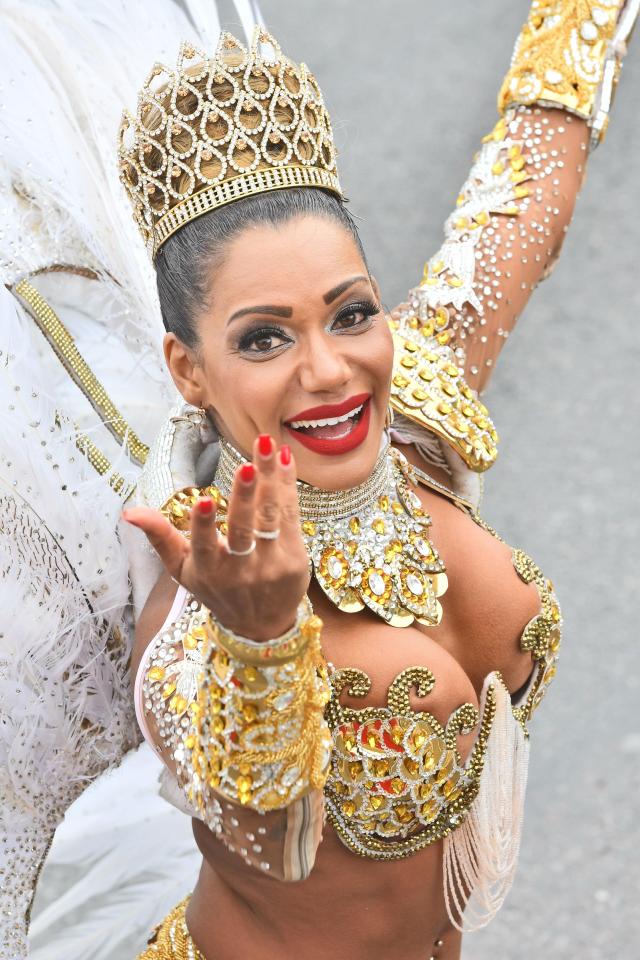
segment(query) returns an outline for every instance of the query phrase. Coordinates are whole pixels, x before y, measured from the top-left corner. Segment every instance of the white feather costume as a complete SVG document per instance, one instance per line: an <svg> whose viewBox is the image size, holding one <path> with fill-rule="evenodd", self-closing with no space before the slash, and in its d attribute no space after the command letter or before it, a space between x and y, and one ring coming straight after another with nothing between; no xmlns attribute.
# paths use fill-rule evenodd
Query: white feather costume
<svg viewBox="0 0 640 960"><path fill-rule="evenodd" d="M118 516L141 468L132 437L150 442L176 396L161 357L162 326L153 273L117 174L116 135L123 106L133 104L146 72L155 60L175 58L180 39L215 48L219 31L215 4L207 0L135 2L120 0L0 0L0 320L3 332L0 361L0 959L26 958L29 914L37 880L57 827L71 803L103 772L116 766L140 737L134 722L128 671L133 622L129 560L118 535ZM131 778L107 784L102 802L110 818L105 826L96 803L86 805L82 838L69 830L57 858L60 866L85 862L84 883L40 913L33 957L101 960L133 933L146 930L185 889L184 871L192 871L195 863L185 824L167 826L169 810L155 806L147 785L136 798ZM59 356L69 336L118 409L113 412ZM140 575L136 600L142 602L156 574L150 550L131 565ZM260 15L252 2L235 3L247 36ZM157 853L157 830L169 838L171 857ZM56 333L47 303L67 329ZM83 922L70 927L73 911L82 911ZM56 923L65 925L64 936L50 937ZM99 897L98 908L86 917L91 898ZM143 784L149 781L148 759L143 758ZM117 887L118 909L105 884Z"/></svg>

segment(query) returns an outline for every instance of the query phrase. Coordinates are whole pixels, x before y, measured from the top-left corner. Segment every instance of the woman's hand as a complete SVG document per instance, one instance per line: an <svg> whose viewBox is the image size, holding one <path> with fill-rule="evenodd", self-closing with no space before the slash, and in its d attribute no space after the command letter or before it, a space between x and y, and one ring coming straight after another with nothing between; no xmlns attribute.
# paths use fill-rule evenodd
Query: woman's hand
<svg viewBox="0 0 640 960"><path fill-rule="evenodd" d="M211 610L214 615L225 627L239 635L262 641L276 638L294 625L298 605L307 590L309 579L308 559L301 533L297 498L295 465L289 448L284 445L277 454L272 437L260 436L254 444L254 463L241 466L236 472L228 506L228 532L226 538L218 533L215 524L216 504L209 498L200 500L191 513L191 540L187 540L157 511L146 508L131 508L122 514L126 521L143 530L171 576ZM260 533L279 534L271 538L260 537Z"/></svg>

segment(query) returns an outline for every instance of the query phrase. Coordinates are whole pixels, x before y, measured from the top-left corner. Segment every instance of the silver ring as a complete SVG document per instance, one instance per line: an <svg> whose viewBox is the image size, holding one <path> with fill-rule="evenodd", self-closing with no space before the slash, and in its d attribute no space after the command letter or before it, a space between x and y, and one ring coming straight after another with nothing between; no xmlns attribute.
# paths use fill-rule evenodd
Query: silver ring
<svg viewBox="0 0 640 960"><path fill-rule="evenodd" d="M254 528L253 531L254 536L258 539L269 540L276 540L280 535L280 528L276 528L275 530L271 531L267 531L259 530Z"/></svg>
<svg viewBox="0 0 640 960"><path fill-rule="evenodd" d="M249 547L244 550L236 550L232 549L226 540L225 545L228 555L243 557L250 555L256 548L256 540L254 539L251 543Z"/></svg>

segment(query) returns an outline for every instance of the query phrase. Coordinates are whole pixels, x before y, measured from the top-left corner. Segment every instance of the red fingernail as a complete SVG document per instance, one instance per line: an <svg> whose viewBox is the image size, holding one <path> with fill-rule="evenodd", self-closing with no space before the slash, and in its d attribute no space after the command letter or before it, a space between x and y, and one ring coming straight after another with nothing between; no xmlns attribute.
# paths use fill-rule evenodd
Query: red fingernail
<svg viewBox="0 0 640 960"><path fill-rule="evenodd" d="M259 435L258 442L258 446L259 452L262 456L266 457L270 455L272 451L272 438L268 435Z"/></svg>
<svg viewBox="0 0 640 960"><path fill-rule="evenodd" d="M291 461L291 451L289 445L282 445L280 452L280 461L283 466L288 466Z"/></svg>
<svg viewBox="0 0 640 960"><path fill-rule="evenodd" d="M255 474L255 466L251 463L246 463L241 466L240 471L240 477L243 482L249 484L254 480Z"/></svg>
<svg viewBox="0 0 640 960"><path fill-rule="evenodd" d="M198 501L197 505L200 514L206 516L210 515L213 510L213 500L210 498L203 498Z"/></svg>

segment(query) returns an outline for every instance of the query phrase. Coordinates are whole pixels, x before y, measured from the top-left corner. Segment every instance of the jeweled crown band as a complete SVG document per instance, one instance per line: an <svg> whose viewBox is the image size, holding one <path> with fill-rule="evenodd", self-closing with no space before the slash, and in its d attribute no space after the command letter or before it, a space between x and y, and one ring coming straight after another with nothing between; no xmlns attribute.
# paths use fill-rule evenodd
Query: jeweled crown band
<svg viewBox="0 0 640 960"><path fill-rule="evenodd" d="M162 244L185 224L206 213L237 200L265 192L298 187L309 187L326 189L342 197L339 181L336 175L322 168L290 165L286 167L263 169L239 175L202 190L176 205L156 223L154 230L152 256L155 257Z"/></svg>

